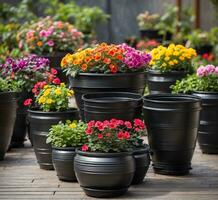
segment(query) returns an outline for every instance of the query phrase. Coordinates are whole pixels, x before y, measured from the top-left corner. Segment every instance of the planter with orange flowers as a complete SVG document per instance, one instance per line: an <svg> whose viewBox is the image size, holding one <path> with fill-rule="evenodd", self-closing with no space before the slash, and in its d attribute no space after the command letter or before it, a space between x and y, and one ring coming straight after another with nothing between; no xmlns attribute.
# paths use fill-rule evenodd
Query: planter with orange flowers
<svg viewBox="0 0 218 200"><path fill-rule="evenodd" d="M67 54L62 60L61 65L64 70L70 77L70 84L74 91L77 104L80 110L80 114L82 119L84 120L84 111L82 97L83 94L101 92L127 92L138 93L142 94L144 91L145 83L144 76L144 72L147 64L150 62L151 58L150 54L142 52L130 47L126 44L118 45L102 43L97 45L93 48L88 48L83 50L79 50L73 54Z"/></svg>

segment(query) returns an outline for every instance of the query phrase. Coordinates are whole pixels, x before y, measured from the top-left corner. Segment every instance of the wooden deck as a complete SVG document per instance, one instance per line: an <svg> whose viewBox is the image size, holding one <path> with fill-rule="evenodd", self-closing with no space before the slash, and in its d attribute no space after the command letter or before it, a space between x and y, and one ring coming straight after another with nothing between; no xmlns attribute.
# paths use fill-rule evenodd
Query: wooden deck
<svg viewBox="0 0 218 200"><path fill-rule="evenodd" d="M79 199L95 199L86 196L77 183L68 183L59 181L56 175L55 171L50 171L40 170L37 164L33 150L28 143L27 143L25 148L17 149L13 149L7 153L5 161L0 162L0 199L9 199L13 200L20 199L26 199L30 200L41 199L61 199L66 200L70 199L74 200ZM114 199L139 199L150 200L148 199L157 200L218 200L218 155L203 155L197 147L193 161L193 169L190 175L183 177L174 177L158 175L154 174L151 166L143 184L136 186L131 186L128 193L125 195Z"/></svg>

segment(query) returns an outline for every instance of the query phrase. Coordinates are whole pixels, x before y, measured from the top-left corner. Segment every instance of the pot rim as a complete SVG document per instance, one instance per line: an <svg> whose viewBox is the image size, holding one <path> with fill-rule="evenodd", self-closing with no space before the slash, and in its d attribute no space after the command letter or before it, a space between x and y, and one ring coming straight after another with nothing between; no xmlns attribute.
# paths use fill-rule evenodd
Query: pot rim
<svg viewBox="0 0 218 200"><path fill-rule="evenodd" d="M156 74L187 74L188 72L189 71L181 70L174 70L166 72L162 72L159 70L152 69L148 68L147 72L149 73Z"/></svg>
<svg viewBox="0 0 218 200"><path fill-rule="evenodd" d="M139 153L140 152L145 152L145 150L148 154L150 152L150 148L148 144L144 144L143 146L137 148L137 146L134 150L133 148L133 154L137 152Z"/></svg>
<svg viewBox="0 0 218 200"><path fill-rule="evenodd" d="M196 94L194 93L199 94L217 94L218 96L218 90L217 92L213 91L193 91L192 94Z"/></svg>
<svg viewBox="0 0 218 200"><path fill-rule="evenodd" d="M79 72L76 76L101 76L99 77L110 76L108 77L113 76L113 77L116 76L130 76L138 74L143 74L146 72L142 71L144 72L135 72L129 73L131 72L125 73L120 73L112 74L98 73L83 73Z"/></svg>
<svg viewBox="0 0 218 200"><path fill-rule="evenodd" d="M78 109L74 108L69 109L65 111L51 111L47 112L39 110L37 110L33 108L34 109L30 109L26 110L30 113L41 114L55 114L59 113L57 114L64 113L69 113L78 112Z"/></svg>
<svg viewBox="0 0 218 200"><path fill-rule="evenodd" d="M60 147L52 146L52 149L55 150L69 151L77 151L75 150L79 147Z"/></svg>
<svg viewBox="0 0 218 200"><path fill-rule="evenodd" d="M93 152L87 151L85 152L78 149L76 149L76 153L80 155L91 157L118 157L132 155L132 152L116 152L112 153L98 152Z"/></svg>

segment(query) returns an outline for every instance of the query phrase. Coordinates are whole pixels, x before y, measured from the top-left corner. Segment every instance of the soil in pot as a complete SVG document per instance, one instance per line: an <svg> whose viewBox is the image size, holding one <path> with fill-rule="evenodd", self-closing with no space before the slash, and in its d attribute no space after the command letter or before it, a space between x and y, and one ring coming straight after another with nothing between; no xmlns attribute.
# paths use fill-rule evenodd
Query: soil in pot
<svg viewBox="0 0 218 200"><path fill-rule="evenodd" d="M183 175L188 174L191 167L191 162L193 154L195 149L197 137L200 116L201 104L201 99L193 95L171 95L163 94L161 95L149 95L144 98L144 104L143 108L145 125L147 125L149 144L151 149L153 165L154 170L156 173L170 175Z"/></svg>
<svg viewBox="0 0 218 200"><path fill-rule="evenodd" d="M76 155L74 163L74 167L77 179L80 185L83 189L86 195L94 197L113 197L125 194L132 181L134 175L135 169L135 161L131 153L124 152L120 153L97 153L77 151L77 155Z"/></svg>
<svg viewBox="0 0 218 200"><path fill-rule="evenodd" d="M46 143L47 135L52 125L56 124L60 121L66 122L64 121L69 120L77 120L78 118L78 112L76 109L60 112L46 112L35 110L28 110L28 117L30 129L31 139L32 137L33 146L36 156L39 165L41 169L45 169L48 170L53 169L52 158L52 150L51 145Z"/></svg>
<svg viewBox="0 0 218 200"><path fill-rule="evenodd" d="M109 120L113 118L119 119L127 121L132 121L137 118L141 118L142 108L142 96L138 94L119 92L121 93L115 92L111 92L107 93L99 93L87 94L83 95L82 99L84 103L84 111L85 121L88 122L92 120L99 121Z"/></svg>
<svg viewBox="0 0 218 200"><path fill-rule="evenodd" d="M76 153L75 152L75 148L69 147L52 147L52 159L55 170L59 179L59 180L64 181L73 182L77 181L74 170L74 158Z"/></svg>
<svg viewBox="0 0 218 200"><path fill-rule="evenodd" d="M3 160L5 156L5 154L8 149L11 139L13 133L13 129L16 118L16 111L17 107L16 98L16 93L8 92L3 92L1 93L0 94L0 137L0 160Z"/></svg>

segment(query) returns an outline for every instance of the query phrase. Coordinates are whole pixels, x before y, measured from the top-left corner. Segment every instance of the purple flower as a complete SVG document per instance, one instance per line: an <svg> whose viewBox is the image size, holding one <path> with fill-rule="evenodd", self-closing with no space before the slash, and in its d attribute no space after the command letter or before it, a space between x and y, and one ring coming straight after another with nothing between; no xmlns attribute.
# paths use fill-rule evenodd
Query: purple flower
<svg viewBox="0 0 218 200"><path fill-rule="evenodd" d="M206 65L205 67L208 74L212 74L215 70L215 66L211 65Z"/></svg>
<svg viewBox="0 0 218 200"><path fill-rule="evenodd" d="M207 65L205 66L200 66L197 70L197 76L202 77L203 77L213 74L218 75L218 67L216 67L213 65Z"/></svg>
<svg viewBox="0 0 218 200"><path fill-rule="evenodd" d="M208 73L207 72L206 68L204 66L200 66L197 70L197 76L201 77L206 76L207 76Z"/></svg>

